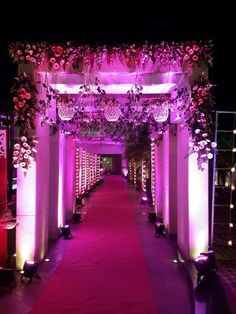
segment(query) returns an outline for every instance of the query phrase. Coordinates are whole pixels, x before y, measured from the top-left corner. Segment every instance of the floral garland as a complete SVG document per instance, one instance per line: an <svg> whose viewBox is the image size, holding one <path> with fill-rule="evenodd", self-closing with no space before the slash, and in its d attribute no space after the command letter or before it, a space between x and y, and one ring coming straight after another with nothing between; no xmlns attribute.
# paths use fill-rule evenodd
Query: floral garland
<svg viewBox="0 0 236 314"><path fill-rule="evenodd" d="M36 99L37 90L31 78L27 74L23 72L19 76L15 78L15 82L11 90L12 96L13 94L14 111L16 118L16 125L19 126L19 135L27 135L30 129L35 129L35 119L36 115L39 110Z"/></svg>
<svg viewBox="0 0 236 314"><path fill-rule="evenodd" d="M49 64L49 70L56 71L60 69L74 69L78 70L80 66L89 66L93 68L95 64L99 69L105 61L108 64L119 61L130 68L144 68L150 60L153 64L158 63L163 66L168 66L177 64L191 66L195 63L204 62L212 66L212 41L202 41L198 42L192 41L190 42L170 43L166 42L162 42L158 44L150 44L146 43L142 45L119 45L110 47L105 45L101 46L80 45L74 42L68 42L63 44L31 43L24 43L18 42L10 44L9 52L13 62L24 63L33 63L36 67L48 60Z"/></svg>
<svg viewBox="0 0 236 314"><path fill-rule="evenodd" d="M207 167L207 163L208 159L212 159L217 145L212 139L212 130L214 107L214 99L211 92L213 85L209 83L208 79L203 72L198 81L194 83L192 89L191 94L191 98L189 106L177 108L182 112L182 116L185 124L188 128L190 132L192 140L189 144L189 154L194 154L198 161L199 169L204 169Z"/></svg>
<svg viewBox="0 0 236 314"><path fill-rule="evenodd" d="M36 87L31 77L24 72L15 78L15 82L11 90L14 105L15 123L19 130L19 134L20 138L19 142L14 145L13 160L13 164L15 168L21 167L24 172L27 172L28 168L32 168L32 162L35 158L36 146L38 142L31 134L35 127L35 122L36 114L38 113L45 114L45 102L41 102L37 105L37 98L36 100L37 91Z"/></svg>

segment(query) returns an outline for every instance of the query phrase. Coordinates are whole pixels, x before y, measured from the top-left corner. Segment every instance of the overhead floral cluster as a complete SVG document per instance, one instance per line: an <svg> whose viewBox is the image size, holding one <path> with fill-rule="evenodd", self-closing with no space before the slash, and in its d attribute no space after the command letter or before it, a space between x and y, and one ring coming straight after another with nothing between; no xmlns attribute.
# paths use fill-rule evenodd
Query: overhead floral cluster
<svg viewBox="0 0 236 314"><path fill-rule="evenodd" d="M27 139L25 136L21 136L20 141L14 145L13 158L13 164L15 168L17 168L21 167L21 168L23 172L27 172L29 168L32 168L32 163L35 159L35 155L37 151L36 146L38 142L37 140L31 138Z"/></svg>
<svg viewBox="0 0 236 314"><path fill-rule="evenodd" d="M214 99L211 92L213 85L209 83L208 79L203 72L198 81L194 83L192 88L190 104L187 106L178 108L181 112L185 124L188 128L190 132L192 140L189 144L190 154L194 154L198 160L199 168L202 169L206 168L208 159L212 159L217 144L212 140L213 135L212 130L214 107Z"/></svg>
<svg viewBox="0 0 236 314"><path fill-rule="evenodd" d="M14 62L23 63L32 63L37 66L48 61L50 70L56 71L60 69L67 70L74 69L78 70L88 65L92 68L96 65L99 69L105 63L110 64L119 61L130 68L144 68L150 60L154 64L158 64L162 66L168 66L177 64L181 66L185 65L191 66L195 63L204 62L212 65L212 41L191 41L189 42L162 42L158 44L152 44L146 43L142 45L130 44L132 45L123 44L115 46L101 45L103 46L80 45L75 42L69 42L62 44L34 43L24 43L18 42L10 44L9 52Z"/></svg>

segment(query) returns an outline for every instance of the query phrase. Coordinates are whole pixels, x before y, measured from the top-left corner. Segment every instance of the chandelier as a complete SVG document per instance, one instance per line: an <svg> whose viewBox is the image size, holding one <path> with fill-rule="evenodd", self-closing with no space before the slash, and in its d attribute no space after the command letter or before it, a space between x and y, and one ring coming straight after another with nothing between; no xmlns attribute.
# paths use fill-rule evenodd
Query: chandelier
<svg viewBox="0 0 236 314"><path fill-rule="evenodd" d="M58 110L58 115L61 120L66 121L70 121L74 116L74 100L71 98L66 94L65 94L59 97L59 99L58 106L57 104Z"/></svg>
<svg viewBox="0 0 236 314"><path fill-rule="evenodd" d="M163 102L162 104L156 106L153 111L153 118L154 118L156 122L164 122L168 119L169 111L169 107L167 102Z"/></svg>

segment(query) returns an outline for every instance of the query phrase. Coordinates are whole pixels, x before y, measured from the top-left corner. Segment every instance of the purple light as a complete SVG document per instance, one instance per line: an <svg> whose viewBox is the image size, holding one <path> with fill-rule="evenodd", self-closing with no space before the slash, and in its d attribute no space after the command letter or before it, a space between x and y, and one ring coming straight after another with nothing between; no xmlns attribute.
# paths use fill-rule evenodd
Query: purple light
<svg viewBox="0 0 236 314"><path fill-rule="evenodd" d="M142 199L143 201L147 201L147 197L143 196Z"/></svg>
<svg viewBox="0 0 236 314"><path fill-rule="evenodd" d="M205 261L209 258L206 256L198 256L195 260L195 262Z"/></svg>
<svg viewBox="0 0 236 314"><path fill-rule="evenodd" d="M27 259L26 263L28 264L32 264L31 265L35 264L35 261L28 261Z"/></svg>

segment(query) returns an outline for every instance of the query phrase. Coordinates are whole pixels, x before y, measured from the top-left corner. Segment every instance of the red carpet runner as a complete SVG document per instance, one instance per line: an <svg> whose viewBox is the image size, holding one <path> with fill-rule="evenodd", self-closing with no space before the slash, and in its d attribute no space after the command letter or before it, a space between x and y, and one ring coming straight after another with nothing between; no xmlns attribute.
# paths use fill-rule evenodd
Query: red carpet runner
<svg viewBox="0 0 236 314"><path fill-rule="evenodd" d="M60 313L101 314L150 314L157 313L155 301L152 292L136 225L134 219L132 211L132 205L128 197L128 193L125 187L124 179L119 176L107 176L103 185L93 195L91 201L93 205L85 217L84 221L79 227L77 232L71 241L60 264L33 308L32 313L47 313L56 314Z"/></svg>

